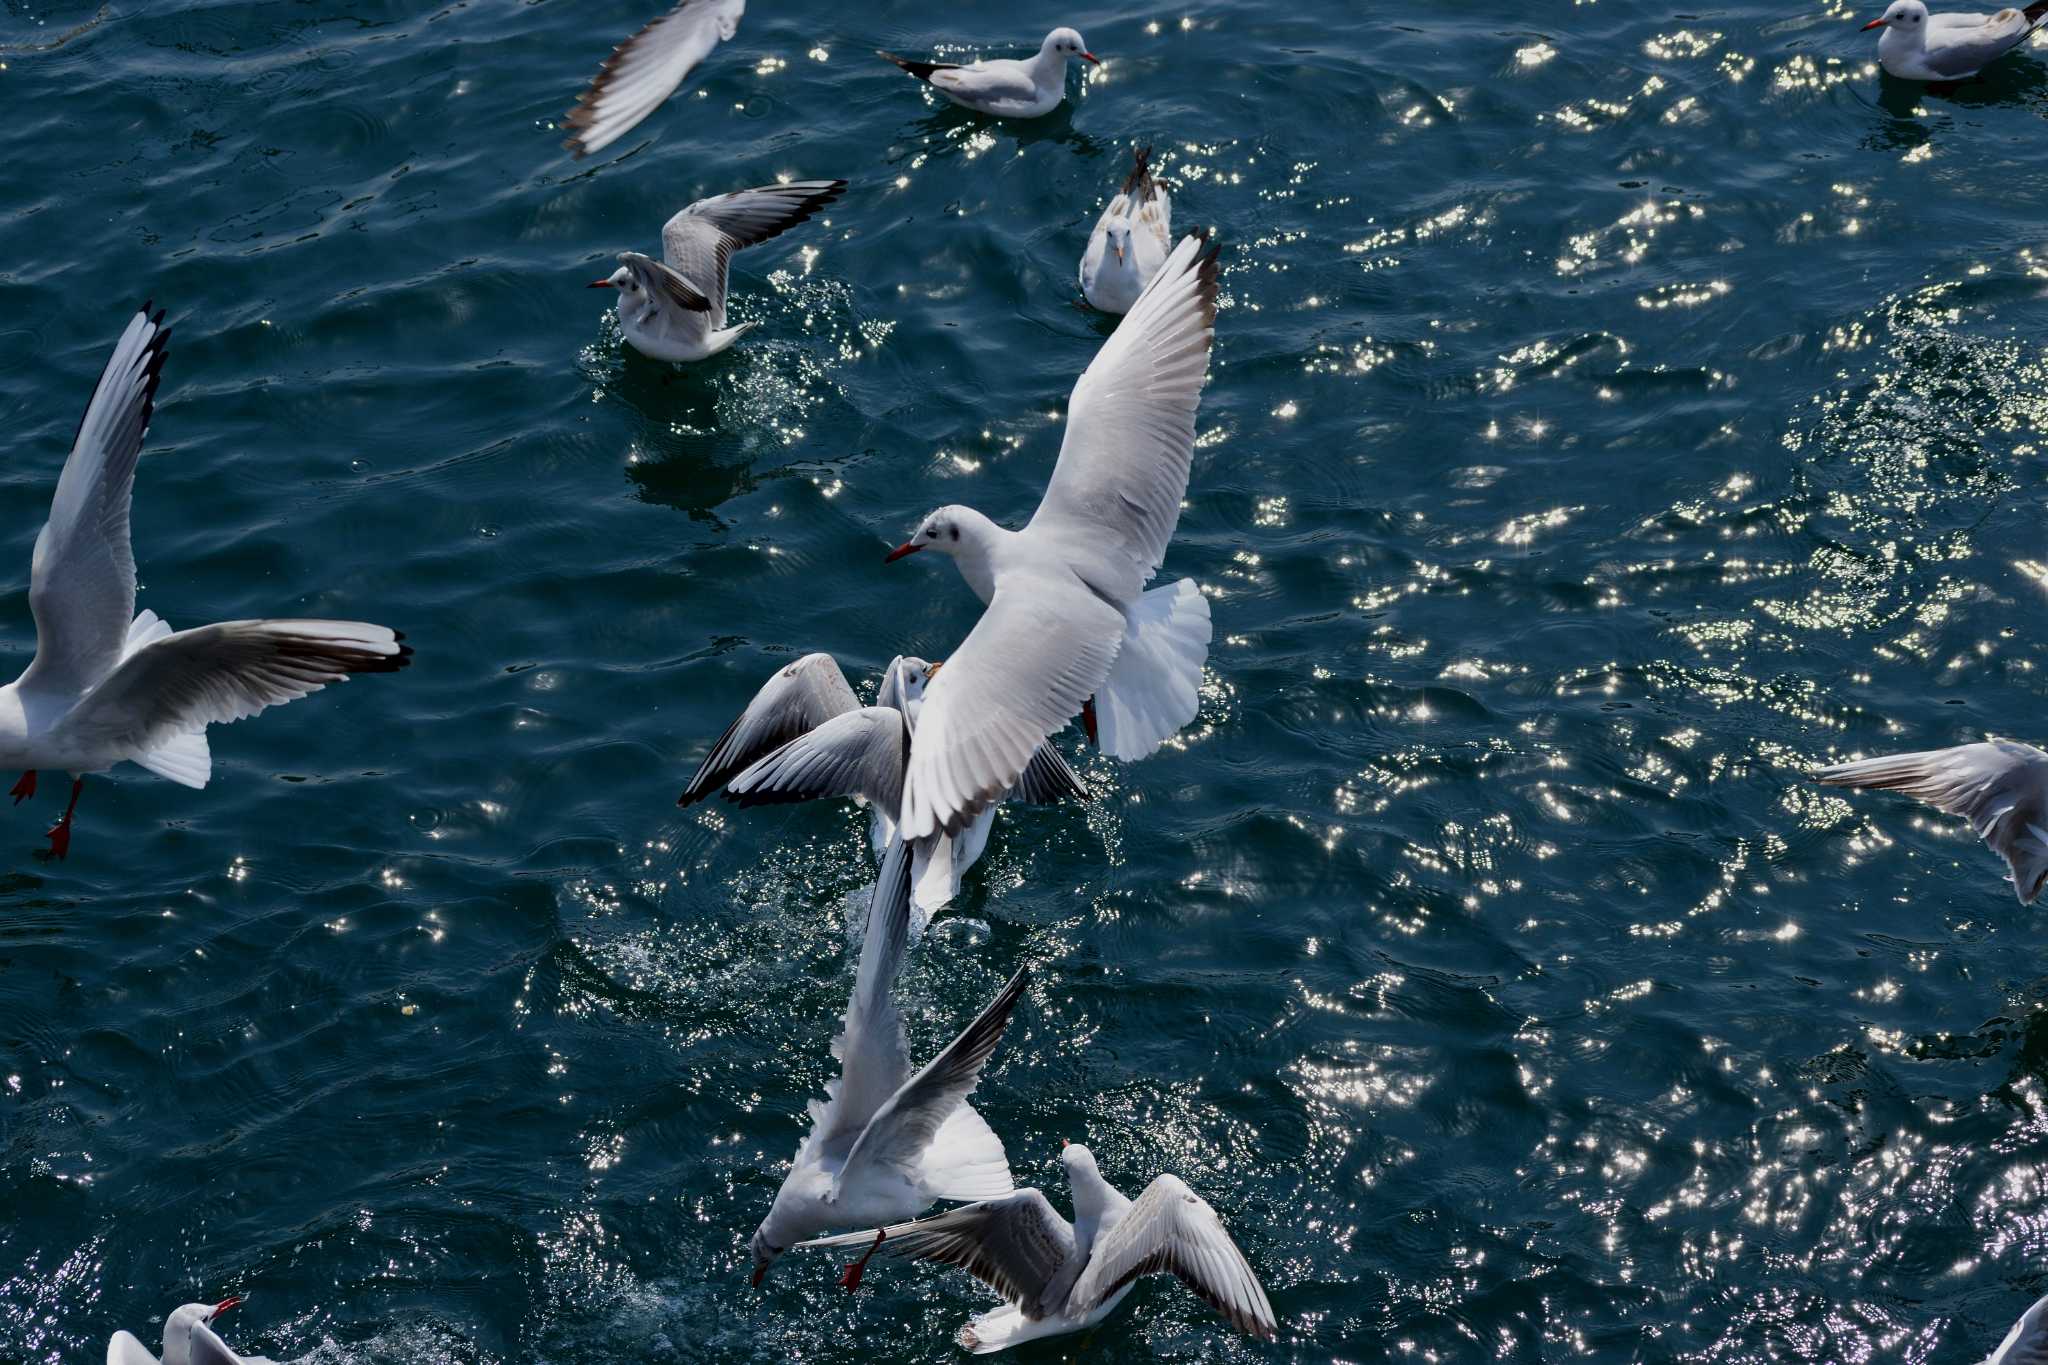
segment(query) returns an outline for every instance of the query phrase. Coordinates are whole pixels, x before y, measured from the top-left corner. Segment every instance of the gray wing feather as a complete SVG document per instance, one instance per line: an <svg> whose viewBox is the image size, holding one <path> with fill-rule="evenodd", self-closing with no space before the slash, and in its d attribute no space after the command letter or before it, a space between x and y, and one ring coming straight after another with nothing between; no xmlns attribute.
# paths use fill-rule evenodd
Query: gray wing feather
<svg viewBox="0 0 2048 1365"><path fill-rule="evenodd" d="M2036 900L2048 879L2048 752L2008 740L1994 740L1941 750L1915 752L1866 759L1825 768L1814 774L1814 780L1829 785L1902 791L1950 814L1966 817L1987 845L2007 861L2016 894L2023 904Z"/></svg>
<svg viewBox="0 0 2048 1365"><path fill-rule="evenodd" d="M860 704L832 655L818 651L776 671L717 740L678 801L685 807L712 794L743 770L795 738L837 716L857 709Z"/></svg>
<svg viewBox="0 0 2048 1365"><path fill-rule="evenodd" d="M856 978L841 1033L834 1043L834 1052L841 1062L841 1077L827 1089L829 1102L805 1145L823 1147L859 1133L904 1083L911 1069L907 1042L893 989L908 943L911 900L911 858L900 838L888 848L873 894Z"/></svg>
<svg viewBox="0 0 2048 1365"><path fill-rule="evenodd" d="M1018 782L1009 794L1009 799L1032 804L1051 804L1066 800L1087 800L1089 793L1084 784L1050 741L1039 747L1025 766Z"/></svg>
<svg viewBox="0 0 2048 1365"><path fill-rule="evenodd" d="M831 718L752 764L727 784L727 799L743 807L837 797L860 797L893 814L899 805L910 736L902 713L888 707L866 707Z"/></svg>
<svg viewBox="0 0 2048 1365"><path fill-rule="evenodd" d="M692 312L709 312L713 310L712 301L696 285L672 268L641 253L625 252L618 256L619 261L631 271L641 289L651 297L660 299L673 307Z"/></svg>
<svg viewBox="0 0 2048 1365"><path fill-rule="evenodd" d="M120 662L134 610L136 580L129 527L134 475L151 418L170 336L159 312L152 318L147 304L129 322L108 361L80 423L54 495L50 516L34 543L29 600L37 628L37 653L19 682L22 690L74 697L99 681Z"/></svg>
<svg viewBox="0 0 2048 1365"><path fill-rule="evenodd" d="M843 179L793 182L743 190L697 201L676 214L663 229L664 258L673 269L702 284L721 309L727 294L730 259L733 251L762 243L803 222L843 193L847 184Z"/></svg>
<svg viewBox="0 0 2048 1365"><path fill-rule="evenodd" d="M732 39L745 9L745 0L685 0L616 47L563 122L572 132L564 144L578 159L598 151L628 133L664 102L719 42Z"/></svg>
<svg viewBox="0 0 2048 1365"><path fill-rule="evenodd" d="M1270 1340L1277 1335L1277 1323L1265 1292L1214 1210L1177 1177L1164 1173L1152 1182L1119 1221L1097 1239L1086 1266L1068 1298L1069 1311L1084 1313L1102 1304L1126 1284L1143 1275L1162 1271L1172 1273L1243 1332Z"/></svg>
<svg viewBox="0 0 2048 1365"><path fill-rule="evenodd" d="M876 1254L888 1257L936 1262L965 1269L1022 1309L1031 1319L1045 1316L1044 1293L1075 1254L1074 1230L1037 1189L1026 1187L998 1199L967 1205L927 1219L886 1226ZM866 1246L874 1243L876 1230L871 1230L799 1242L800 1247Z"/></svg>

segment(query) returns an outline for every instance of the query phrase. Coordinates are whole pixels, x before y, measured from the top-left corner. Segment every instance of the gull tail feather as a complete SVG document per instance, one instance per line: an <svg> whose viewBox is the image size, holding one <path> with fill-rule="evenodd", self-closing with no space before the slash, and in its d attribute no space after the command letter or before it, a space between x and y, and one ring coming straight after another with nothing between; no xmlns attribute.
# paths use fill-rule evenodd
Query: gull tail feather
<svg viewBox="0 0 2048 1365"><path fill-rule="evenodd" d="M1203 667L1212 633L1209 604L1191 578L1145 592L1126 618L1125 637L1108 679L1094 698L1101 750L1125 762L1143 758L1197 716Z"/></svg>
<svg viewBox="0 0 2048 1365"><path fill-rule="evenodd" d="M133 761L154 774L190 788L202 789L209 783L211 771L210 749L204 728L179 734L146 753L133 756Z"/></svg>

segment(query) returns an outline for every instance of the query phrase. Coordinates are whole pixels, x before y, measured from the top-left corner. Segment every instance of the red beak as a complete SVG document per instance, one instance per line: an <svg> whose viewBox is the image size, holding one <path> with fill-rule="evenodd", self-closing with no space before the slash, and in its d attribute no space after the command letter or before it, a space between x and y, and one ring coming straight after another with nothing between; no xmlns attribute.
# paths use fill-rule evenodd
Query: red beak
<svg viewBox="0 0 2048 1365"><path fill-rule="evenodd" d="M224 1313L240 1305L244 1300L238 1296L231 1296L215 1305L214 1315Z"/></svg>
<svg viewBox="0 0 2048 1365"><path fill-rule="evenodd" d="M1087 61L1097 65L1101 65L1100 59L1090 52L1084 51L1081 55Z"/></svg>
<svg viewBox="0 0 2048 1365"><path fill-rule="evenodd" d="M1069 1140L1062 1138L1061 1141L1061 1148L1063 1150L1070 1145Z"/></svg>
<svg viewBox="0 0 2048 1365"><path fill-rule="evenodd" d="M894 562L923 548L921 544L914 542L907 542L890 551L885 557L885 564Z"/></svg>
<svg viewBox="0 0 2048 1365"><path fill-rule="evenodd" d="M1862 27L1861 31L1865 31L1886 26L1886 20L1881 17L1871 21Z"/></svg>
<svg viewBox="0 0 2048 1365"><path fill-rule="evenodd" d="M615 287L612 281L608 279L603 279L590 282L587 288L613 288Z"/></svg>

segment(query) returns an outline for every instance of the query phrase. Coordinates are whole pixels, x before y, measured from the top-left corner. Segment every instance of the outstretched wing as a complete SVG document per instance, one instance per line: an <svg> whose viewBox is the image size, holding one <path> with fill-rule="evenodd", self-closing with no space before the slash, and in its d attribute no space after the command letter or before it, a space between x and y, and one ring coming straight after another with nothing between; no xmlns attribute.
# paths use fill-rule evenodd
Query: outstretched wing
<svg viewBox="0 0 2048 1365"><path fill-rule="evenodd" d="M1049 741L1040 746L1026 765L1018 782L1009 794L1009 799L1031 804L1051 804L1066 800L1087 800L1088 790L1057 749Z"/></svg>
<svg viewBox="0 0 2048 1365"><path fill-rule="evenodd" d="M734 251L762 243L803 222L844 193L846 180L816 180L792 182L738 191L697 201L676 214L665 226L663 234L664 257L668 265L696 283L722 308L727 294L730 258Z"/></svg>
<svg viewBox="0 0 2048 1365"><path fill-rule="evenodd" d="M797 1243L798 1247L843 1247L875 1245L878 1256L935 1262L965 1269L1035 1319L1045 1314L1044 1292L1075 1253L1073 1230L1036 1188L1026 1187L996 1199L968 1205L925 1219Z"/></svg>
<svg viewBox="0 0 2048 1365"><path fill-rule="evenodd" d="M1154 1180L1119 1220L1096 1240L1088 1263L1067 1300L1071 1310L1084 1313L1099 1306L1136 1277L1162 1271L1173 1274L1230 1321L1239 1331L1271 1340L1278 1334L1275 1318L1265 1292L1213 1208L1175 1175L1163 1174Z"/></svg>
<svg viewBox="0 0 2048 1365"><path fill-rule="evenodd" d="M1162 562L1188 487L1200 394L1205 383L1217 301L1217 253L1196 236L1184 237L1078 381L1070 398L1064 441L1048 488L1027 530L1111 548L1122 580L1100 585L1123 599L1133 598Z"/></svg>
<svg viewBox="0 0 2048 1365"><path fill-rule="evenodd" d="M860 797L892 813L900 804L909 737L903 713L890 707L864 707L832 718L754 763L729 782L726 797L743 807L797 802L834 797Z"/></svg>
<svg viewBox="0 0 2048 1365"><path fill-rule="evenodd" d="M31 568L30 603L37 627L37 653L20 681L21 690L69 700L97 683L120 662L134 611L136 583L130 536L130 510L134 475L153 410L170 334L147 304L129 322L108 362L84 414L58 483L48 520L36 539Z"/></svg>
<svg viewBox="0 0 2048 1365"><path fill-rule="evenodd" d="M894 999L894 987L908 943L911 908L911 858L902 840L893 840L885 855L871 902L856 978L841 1033L832 1046L841 1063L841 1078L828 1085L828 1102L815 1113L814 1127L798 1154L798 1165L803 1165L805 1151L827 1149L859 1134L911 1074L910 1059L902 1021Z"/></svg>
<svg viewBox="0 0 2048 1365"><path fill-rule="evenodd" d="M412 651L392 629L364 623L309 620L253 620L218 624L166 635L137 650L65 717L63 727L70 734L133 752L151 750L182 734L251 717L269 707L297 699L358 673L394 672L409 665Z"/></svg>
<svg viewBox="0 0 2048 1365"><path fill-rule="evenodd" d="M652 21L615 49L563 122L572 132L564 144L578 159L601 150L629 132L666 100L720 41L732 39L745 9L745 0L684 0L667 14Z"/></svg>
<svg viewBox="0 0 2048 1365"><path fill-rule="evenodd" d="M238 1354L204 1323L195 1325L191 1335L189 1359L191 1365L276 1365L264 1357L246 1357Z"/></svg>
<svg viewBox="0 0 2048 1365"><path fill-rule="evenodd" d="M1890 755L1833 766L1813 774L1816 781L1829 785L1902 791L1948 813L1968 818L1983 842L2007 861L2016 895L2023 904L2034 902L2048 880L2048 753L2027 745L2003 739L1939 750Z"/></svg>
<svg viewBox="0 0 2048 1365"><path fill-rule="evenodd" d="M834 1195L850 1181L858 1180L863 1167L884 1166L914 1184L922 1167L923 1154L942 1125L973 1091L981 1072L996 1047L1026 983L1028 969L1020 968L996 997L964 1031L930 1063L900 1087L872 1117L856 1141L834 1183Z"/></svg>
<svg viewBox="0 0 2048 1365"><path fill-rule="evenodd" d="M685 807L708 796L756 761L829 719L858 708L858 700L832 655L818 651L776 671L720 736L677 803Z"/></svg>

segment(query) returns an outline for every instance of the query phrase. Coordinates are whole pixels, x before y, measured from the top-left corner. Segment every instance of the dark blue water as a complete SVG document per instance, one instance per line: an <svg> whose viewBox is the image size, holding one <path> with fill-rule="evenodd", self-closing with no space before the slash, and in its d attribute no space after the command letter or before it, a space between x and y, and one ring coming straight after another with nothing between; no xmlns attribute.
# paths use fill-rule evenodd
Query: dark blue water
<svg viewBox="0 0 2048 1365"><path fill-rule="evenodd" d="M1217 631L1203 713L1181 747L1121 768L1063 739L1099 795L1088 808L1007 808L969 889L914 956L903 988L919 1054L936 1047L1021 963L1035 979L978 1098L1019 1173L1065 1202L1057 1139L1086 1139L1126 1189L1174 1169L1217 1205L1272 1291L1281 1343L1244 1344L1171 1280L1143 1287L1112 1322L1026 1360L1975 1361L2048 1283L2048 1033L2041 931L1960 822L1799 782L1823 758L2005 735L2041 741L2048 403L2048 50L1943 95L1880 83L1863 15L1840 4L1210 3L1172 11L761 0L691 89L604 157L570 163L553 126L607 49L659 4L9 0L0 11L0 663L29 659L28 554L85 397L130 309L154 296L178 327L134 513L144 604L179 625L267 613L364 617L407 630L418 661L214 734L215 782L197 794L132 770L89 784L68 863L34 858L59 783L7 818L0 856L0 1361L97 1361L116 1326L153 1341L174 1304L250 1292L225 1327L244 1349L323 1362L952 1360L952 1329L990 1300L966 1277L892 1265L849 1302L824 1258L791 1257L754 1293L743 1252L822 1089L851 970L842 923L871 874L856 811L674 808L704 745L780 662L827 648L865 685L895 652L944 657L977 609L946 566L879 562L927 508L956 499L1021 522L1051 469L1067 392L1109 328L1076 305L1075 262L1134 142L1157 144L1182 226L1218 232L1225 292L1192 487L1167 568L1210 589ZM734 312L762 323L734 352L683 372L628 355L587 282L689 200L785 175L854 182L825 220L738 258ZM1066 111L1024 127L941 108L869 49L1013 51L1066 21L1109 63Z"/></svg>

